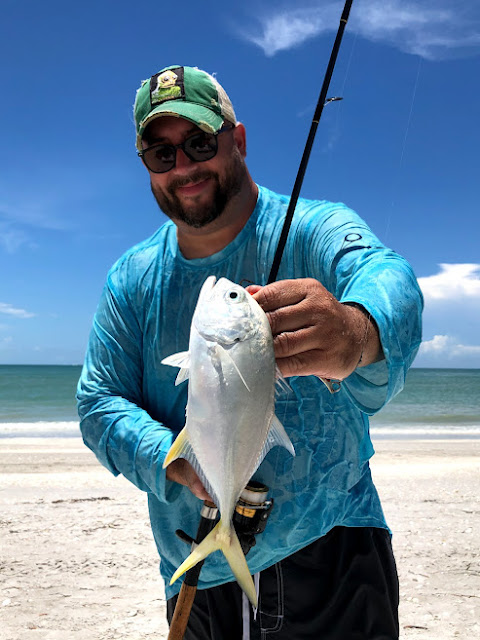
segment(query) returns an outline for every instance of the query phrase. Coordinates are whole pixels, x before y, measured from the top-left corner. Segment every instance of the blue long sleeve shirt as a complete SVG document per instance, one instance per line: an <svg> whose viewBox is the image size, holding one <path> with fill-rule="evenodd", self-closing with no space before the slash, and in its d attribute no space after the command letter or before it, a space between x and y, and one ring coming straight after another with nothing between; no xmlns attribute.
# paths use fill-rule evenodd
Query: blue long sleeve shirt
<svg viewBox="0 0 480 640"><path fill-rule="evenodd" d="M316 376L288 378L290 389L278 395L275 411L295 446L296 458L278 446L270 451L254 476L268 486L275 503L265 531L247 557L252 574L262 570L326 534L334 525L387 527L368 464L373 452L367 419L403 388L405 376L421 341L422 296L410 266L403 258L383 245L356 213L342 204L299 199L277 279L313 277L320 281L338 300L360 303L371 315L378 327L385 360L357 369L342 384L340 391L332 396ZM113 474L122 474L148 495L149 513L168 599L179 590L179 583L168 586L171 576L190 551L174 534L178 527L195 536L202 504L187 488L167 480L162 464L175 437L184 426L188 384L175 387L176 370L160 363L167 355L188 350L190 324L199 291L208 275L224 276L235 282L266 283L289 200L260 186L257 204L245 227L225 249L205 258L186 260L178 248L175 224L167 221L152 237L129 250L110 270L94 321L77 395L82 434L86 444ZM199 588L209 588L234 579L222 554L216 552L207 559L200 577Z"/></svg>

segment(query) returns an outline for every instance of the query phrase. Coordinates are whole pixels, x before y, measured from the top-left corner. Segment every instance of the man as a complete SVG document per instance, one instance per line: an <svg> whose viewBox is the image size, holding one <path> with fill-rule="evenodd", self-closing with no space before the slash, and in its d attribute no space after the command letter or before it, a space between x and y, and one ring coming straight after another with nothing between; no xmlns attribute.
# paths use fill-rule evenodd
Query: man
<svg viewBox="0 0 480 640"><path fill-rule="evenodd" d="M170 220L148 240L131 249L111 269L95 319L78 393L83 439L107 468L125 476L148 494L151 525L160 556L171 620L179 584L169 585L170 577L190 551L173 533L178 527L195 536L205 490L190 464L179 458L162 471L162 463L175 436L184 425L187 385L174 386L175 370L160 363L165 356L188 349L189 329L200 286L209 275L256 283L248 289L268 314L279 368L289 378L290 390L277 398L276 411L296 449L295 459L278 446L270 451L255 476L269 487L275 502L266 530L246 559L259 589L259 612L246 617L242 594L221 554L210 555L203 568L186 638L200 639L264 638L268 633L279 639L387 639L398 638L398 583L389 533L367 463L373 452L366 415L375 413L400 390L420 342L421 295L411 268L401 257L383 246L361 219L343 204L299 200L276 283L265 286L289 199L256 185L245 166L246 134L224 90L212 76L191 67L169 66L145 81L137 93L134 109L138 152L150 176L152 193ZM339 392L331 394L319 377L341 381Z"/></svg>

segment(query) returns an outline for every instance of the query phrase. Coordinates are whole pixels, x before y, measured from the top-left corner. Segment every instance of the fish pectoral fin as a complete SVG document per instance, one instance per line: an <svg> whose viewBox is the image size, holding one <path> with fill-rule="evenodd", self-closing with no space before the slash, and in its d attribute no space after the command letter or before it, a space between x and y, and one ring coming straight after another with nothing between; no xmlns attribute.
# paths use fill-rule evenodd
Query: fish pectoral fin
<svg viewBox="0 0 480 640"><path fill-rule="evenodd" d="M296 455L293 445L282 424L276 416L274 415L271 422L264 445L258 456L257 462L258 466L272 448L278 445L287 449L292 456Z"/></svg>
<svg viewBox="0 0 480 640"><path fill-rule="evenodd" d="M230 567L237 581L242 589L246 594L253 606L257 608L257 596L254 584L244 555L239 540L232 524L228 529L221 519L214 528L207 536L192 552L176 571L172 577L170 584L173 584L179 577L213 552L220 549L225 556Z"/></svg>
<svg viewBox="0 0 480 640"><path fill-rule="evenodd" d="M251 390L241 372L229 352L220 345L217 345L218 350L220 358L220 361L222 361L222 358L231 363L235 369L242 381L248 391L251 392Z"/></svg>
<svg viewBox="0 0 480 640"><path fill-rule="evenodd" d="M175 386L177 386L189 378L189 369L187 368L181 368L176 378L175 382Z"/></svg>
<svg viewBox="0 0 480 640"><path fill-rule="evenodd" d="M280 393L281 392L288 393L292 390L286 379L281 372L277 364L275 368L276 388L276 392Z"/></svg>
<svg viewBox="0 0 480 640"><path fill-rule="evenodd" d="M184 427L180 432L171 446L163 463L162 468L164 469L171 463L178 458L182 458L188 461L199 478L203 486L214 502L217 503L218 501L217 495L213 487L210 483L197 458L189 439L187 427Z"/></svg>
<svg viewBox="0 0 480 640"><path fill-rule="evenodd" d="M166 365L180 368L180 370L175 381L175 386L177 386L182 382L188 379L189 375L190 359L190 355L189 351L184 351L173 354L163 359L161 363Z"/></svg>
<svg viewBox="0 0 480 640"><path fill-rule="evenodd" d="M163 468L165 468L172 462L178 458L183 458L190 460L192 452L192 448L190 442L188 438L188 433L185 426L180 432L171 446L163 463Z"/></svg>
<svg viewBox="0 0 480 640"><path fill-rule="evenodd" d="M266 445L264 446L268 447L267 451L277 445L282 446L288 450L295 457L295 451L292 443L282 424L275 414L274 414L271 424L267 439Z"/></svg>

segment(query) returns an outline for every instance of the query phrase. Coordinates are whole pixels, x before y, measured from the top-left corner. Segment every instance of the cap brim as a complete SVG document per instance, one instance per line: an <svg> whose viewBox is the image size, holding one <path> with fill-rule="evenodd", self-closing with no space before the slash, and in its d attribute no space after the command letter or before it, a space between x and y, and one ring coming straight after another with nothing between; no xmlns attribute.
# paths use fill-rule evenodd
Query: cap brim
<svg viewBox="0 0 480 640"><path fill-rule="evenodd" d="M176 117L181 117L190 121L201 129L209 133L217 133L221 128L224 122L224 118L220 115L216 114L211 110L204 106L179 100L170 100L158 106L152 111L148 115L141 123L137 137L137 149L142 150L141 141L146 128L151 122L157 118L170 115Z"/></svg>

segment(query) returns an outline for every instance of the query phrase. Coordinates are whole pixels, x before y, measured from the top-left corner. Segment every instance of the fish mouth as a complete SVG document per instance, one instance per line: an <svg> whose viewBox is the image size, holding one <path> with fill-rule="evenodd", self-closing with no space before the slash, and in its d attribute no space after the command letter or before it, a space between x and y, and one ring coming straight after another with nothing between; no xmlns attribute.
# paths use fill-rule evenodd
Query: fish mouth
<svg viewBox="0 0 480 640"><path fill-rule="evenodd" d="M197 329L200 335L208 342L212 344L216 344L228 351L233 346L243 341L249 337L243 330L240 332L235 329L226 328L221 330L220 331L217 324L210 326L203 326Z"/></svg>
<svg viewBox="0 0 480 640"><path fill-rule="evenodd" d="M197 303L197 306L199 306L201 302L203 303L207 300L213 289L216 283L216 276L212 275L212 276L207 277L201 288Z"/></svg>

